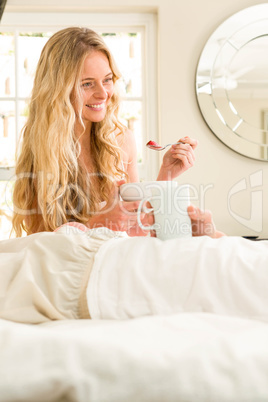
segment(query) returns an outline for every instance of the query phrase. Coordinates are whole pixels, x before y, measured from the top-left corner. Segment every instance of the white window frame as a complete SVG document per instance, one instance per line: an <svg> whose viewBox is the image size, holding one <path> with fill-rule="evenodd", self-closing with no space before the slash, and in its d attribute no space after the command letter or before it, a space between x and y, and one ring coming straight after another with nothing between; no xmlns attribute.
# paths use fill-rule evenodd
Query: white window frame
<svg viewBox="0 0 268 402"><path fill-rule="evenodd" d="M141 32L143 37L142 44L143 70L142 75L143 91L142 98L135 98L131 97L131 100L142 100L143 116L143 133L144 133L142 154L143 153L142 163L138 163L139 175L141 180L155 180L159 169L159 159L157 153L147 149L145 145L148 141L152 139L157 141L159 136L158 123L158 96L157 73L157 19L155 14L147 13L92 13L90 12L82 13L32 12L9 12L5 11L1 21L1 31L6 32L15 31L15 41L20 31L44 32L55 31L70 26L85 26L97 31L104 31L108 32L112 29L114 32L135 31ZM0 180L9 180L15 173L13 168L0 167ZM18 136L18 107L15 108L17 112L15 117ZM16 96L7 98L10 100L20 101L16 91ZM15 65L15 74L17 74L17 68Z"/></svg>

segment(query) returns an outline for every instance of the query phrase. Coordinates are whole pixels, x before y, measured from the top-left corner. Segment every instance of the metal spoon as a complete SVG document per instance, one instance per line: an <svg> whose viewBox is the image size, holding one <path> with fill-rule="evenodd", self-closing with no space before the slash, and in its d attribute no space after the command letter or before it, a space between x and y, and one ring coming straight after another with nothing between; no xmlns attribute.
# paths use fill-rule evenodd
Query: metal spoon
<svg viewBox="0 0 268 402"><path fill-rule="evenodd" d="M150 140L146 145L148 148L159 151L164 150L166 147L171 146L177 144L183 144L183 142L179 142L167 144L163 146L160 145L154 141Z"/></svg>

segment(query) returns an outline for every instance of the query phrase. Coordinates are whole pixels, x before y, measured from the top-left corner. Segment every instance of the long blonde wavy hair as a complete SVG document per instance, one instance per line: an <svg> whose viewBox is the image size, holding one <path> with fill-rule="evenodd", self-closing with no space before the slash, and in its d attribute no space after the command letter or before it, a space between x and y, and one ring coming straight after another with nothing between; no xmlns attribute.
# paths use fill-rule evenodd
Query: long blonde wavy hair
<svg viewBox="0 0 268 402"><path fill-rule="evenodd" d="M21 236L23 230L29 235L36 230L36 214L41 214L43 225L45 231L53 231L60 225L71 220L86 223L93 214L99 210L99 202L108 201L115 179L123 176L121 151L116 141L115 132L122 134L125 127L118 121L119 95L116 86L107 109L106 115L103 121L92 124L90 139L91 158L94 171L89 176L79 160L81 150L79 141L74 131L76 118L83 127L82 118L81 75L85 58L94 50L101 51L107 56L113 75L114 83L121 77L110 52L102 38L95 32L87 28L71 27L55 33L48 41L42 51L37 67L29 108L29 115L22 132L22 138L20 150L16 165L16 179L13 196L14 213L12 222L14 230L17 236ZM74 98L76 105L74 109Z"/></svg>

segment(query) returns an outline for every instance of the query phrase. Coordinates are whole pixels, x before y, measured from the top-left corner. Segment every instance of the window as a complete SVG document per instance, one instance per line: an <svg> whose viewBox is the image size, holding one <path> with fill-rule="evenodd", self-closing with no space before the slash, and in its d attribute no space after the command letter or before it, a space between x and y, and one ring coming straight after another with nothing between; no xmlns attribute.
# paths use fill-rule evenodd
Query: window
<svg viewBox="0 0 268 402"><path fill-rule="evenodd" d="M36 13L11 13L5 12L1 22L0 33L0 179L0 239L7 236L6 230L10 227L12 183L14 176L14 160L16 145L22 128L27 118L27 105L32 86L36 64L43 46L51 35L58 30L68 26L88 26L101 34L114 56L122 75L121 86L123 102L120 116L122 120L135 134L138 148L139 173L142 180L148 180L156 177L158 164L157 154L150 153L150 164L145 144L150 139L157 139L157 113L156 52L156 20L153 14L102 14Z"/></svg>

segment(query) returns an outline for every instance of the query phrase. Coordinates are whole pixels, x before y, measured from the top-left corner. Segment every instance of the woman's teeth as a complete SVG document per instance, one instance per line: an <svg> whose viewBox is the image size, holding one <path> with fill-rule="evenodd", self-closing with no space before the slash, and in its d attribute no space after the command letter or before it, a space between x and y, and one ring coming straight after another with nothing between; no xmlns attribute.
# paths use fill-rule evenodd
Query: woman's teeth
<svg viewBox="0 0 268 402"><path fill-rule="evenodd" d="M85 105L91 108L98 109L102 109L104 107L104 103L100 104L96 104L95 106L95 104L89 105Z"/></svg>

